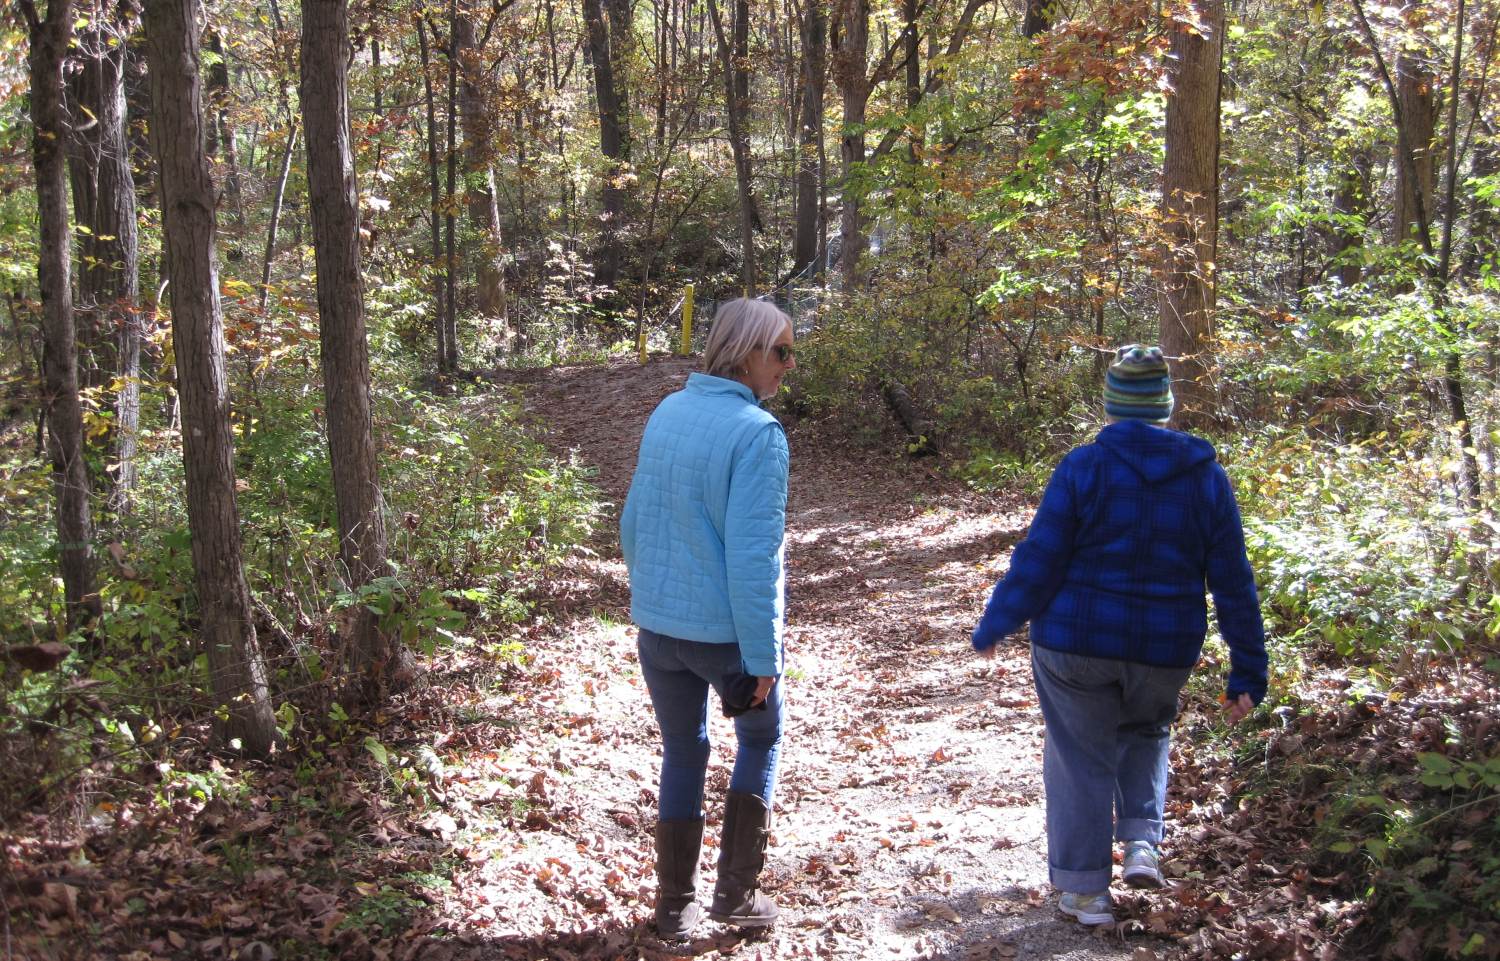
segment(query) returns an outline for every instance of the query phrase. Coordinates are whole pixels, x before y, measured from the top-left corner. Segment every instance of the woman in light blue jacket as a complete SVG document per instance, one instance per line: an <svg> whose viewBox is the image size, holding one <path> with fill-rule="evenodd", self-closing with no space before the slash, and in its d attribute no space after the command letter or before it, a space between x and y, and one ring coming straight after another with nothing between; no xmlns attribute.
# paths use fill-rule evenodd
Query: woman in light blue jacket
<svg viewBox="0 0 1500 961"><path fill-rule="evenodd" d="M702 805L709 746L707 727L708 690L713 687L735 724L738 748L723 819L717 881L709 917L747 928L773 923L778 908L757 886L765 855L782 724L783 547L789 454L783 427L759 403L772 397L795 364L790 320L772 304L743 298L727 302L716 313L705 352L705 373L692 373L683 389L665 398L648 421L621 520L621 542L630 577L633 621L639 626L639 657L663 741L656 840L658 887L656 919L662 938L685 938L703 915L695 900L704 821Z"/></svg>

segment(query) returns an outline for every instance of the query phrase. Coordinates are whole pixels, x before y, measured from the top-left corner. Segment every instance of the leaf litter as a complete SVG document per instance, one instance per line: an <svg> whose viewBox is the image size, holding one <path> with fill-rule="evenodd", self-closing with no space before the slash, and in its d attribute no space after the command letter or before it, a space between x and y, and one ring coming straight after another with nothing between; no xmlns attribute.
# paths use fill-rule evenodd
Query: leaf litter
<svg viewBox="0 0 1500 961"><path fill-rule="evenodd" d="M786 913L774 930L749 934L707 923L690 943L666 944L653 937L651 919L657 739L628 624L628 587L609 523L592 546L550 573L542 616L518 630L525 657L495 660L477 648L439 653L423 686L316 746L321 756L229 768L205 752L178 746L175 774L112 779L107 765L62 808L15 812L4 819L4 896L11 953L27 958L440 959L892 958L983 959L1331 958L1368 926L1349 868L1308 861L1305 840L1332 803L1310 781L1248 801L1254 773L1205 739L1212 706L1190 704L1176 748L1165 890L1116 893L1118 923L1089 930L1055 914L1046 881L1040 727L1022 645L988 662L970 656L966 635L1030 514L1019 498L976 497L924 464L853 446L836 424L793 423L788 539L788 721L765 887ZM498 386L517 385L553 448L594 466L605 498L623 502L645 417L692 369L686 360L654 360L643 368L630 363L494 375ZM1391 736L1409 758L1433 744L1417 699L1364 715L1309 698L1314 724L1250 733L1269 763L1285 765L1314 752L1383 752ZM711 889L721 805L732 761L733 727L713 712L703 899ZM1417 959L1430 938L1453 936L1436 928L1392 940L1388 956ZM1497 734L1492 693L1471 726L1491 743Z"/></svg>

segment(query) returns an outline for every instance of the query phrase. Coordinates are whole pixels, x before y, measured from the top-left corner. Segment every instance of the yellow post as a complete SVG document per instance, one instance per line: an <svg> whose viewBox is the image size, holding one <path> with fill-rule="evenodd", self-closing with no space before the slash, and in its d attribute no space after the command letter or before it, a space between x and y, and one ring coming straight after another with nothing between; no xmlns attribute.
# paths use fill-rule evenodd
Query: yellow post
<svg viewBox="0 0 1500 961"><path fill-rule="evenodd" d="M644 366L647 362L647 338L645 324L641 323L638 328L637 348L638 350L638 363Z"/></svg>
<svg viewBox="0 0 1500 961"><path fill-rule="evenodd" d="M695 285L689 282L686 286L684 295L681 330L680 354L685 356L691 354L692 338L692 329L695 289Z"/></svg>

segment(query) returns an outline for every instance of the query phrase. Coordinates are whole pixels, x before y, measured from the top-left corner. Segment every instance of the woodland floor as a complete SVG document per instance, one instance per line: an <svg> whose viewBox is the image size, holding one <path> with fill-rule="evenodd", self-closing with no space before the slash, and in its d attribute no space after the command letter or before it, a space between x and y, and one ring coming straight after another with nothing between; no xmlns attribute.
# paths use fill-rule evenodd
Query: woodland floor
<svg viewBox="0 0 1500 961"><path fill-rule="evenodd" d="M320 762L257 766L239 781L203 752L191 778L163 775L152 797L119 800L105 766L66 809L22 815L4 835L2 957L312 959L657 959L675 957L882 959L1114 959L1176 954L1181 938L1237 925L1213 859L1232 858L1236 904L1247 905L1274 886L1315 914L1322 899L1303 892L1325 882L1269 867L1241 873L1235 840L1202 813L1223 797L1213 762L1182 756L1166 867L1177 881L1161 894L1118 893L1120 925L1091 931L1056 913L1046 879L1040 763L1042 731L1023 646L986 661L970 654L967 634L1031 511L1020 498L978 498L923 462L856 448L830 424L789 423L792 463L788 532L787 728L765 886L785 911L775 929L749 938L709 922L689 945L664 945L651 932L657 735L637 665L615 522L647 414L688 375L690 362L657 358L643 368L630 363L495 374L496 391L518 390L553 450L597 468L597 482L611 505L592 546L549 574L542 617L525 630L523 658L477 644L438 656L422 686L373 718L349 720L340 737L316 741ZM708 798L711 843L732 759L733 727L715 714ZM1269 922L1247 941L1296 939L1282 922ZM705 888L711 889L715 848L704 850ZM1300 826L1281 832L1295 849Z"/></svg>

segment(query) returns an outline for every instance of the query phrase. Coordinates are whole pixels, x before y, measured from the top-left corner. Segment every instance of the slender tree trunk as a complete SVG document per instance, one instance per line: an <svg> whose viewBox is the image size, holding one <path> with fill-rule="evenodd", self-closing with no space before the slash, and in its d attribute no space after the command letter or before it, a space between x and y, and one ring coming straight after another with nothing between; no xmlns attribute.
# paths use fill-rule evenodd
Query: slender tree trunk
<svg viewBox="0 0 1500 961"><path fill-rule="evenodd" d="M1469 215L1469 228L1461 264L1464 275L1471 278L1478 277L1485 262L1493 261L1500 236L1500 220L1491 204L1481 201L1472 204ZM1493 124L1481 120L1480 127L1481 136L1476 140L1471 161L1470 176L1476 180L1482 180L1500 173L1500 142Z"/></svg>
<svg viewBox="0 0 1500 961"><path fill-rule="evenodd" d="M460 16L457 21L456 46L461 77L460 108L464 139L465 171L468 216L477 237L475 278L478 310L484 318L504 321L508 312L503 265L503 245L498 200L491 157L495 123L486 95L488 85L483 76L481 52L477 49L474 23L469 16Z"/></svg>
<svg viewBox="0 0 1500 961"><path fill-rule="evenodd" d="M1363 267L1356 261L1354 252L1363 246L1364 228L1369 212L1369 188L1372 163L1368 149L1358 148L1350 156L1338 174L1333 201L1334 210L1349 221L1336 226L1331 238L1332 254L1341 260L1337 267L1338 276L1345 286L1352 286L1360 282Z"/></svg>
<svg viewBox="0 0 1500 961"><path fill-rule="evenodd" d="M236 226L244 226L244 212L237 146L233 125L229 113L231 99L228 64L221 38L216 29L208 34L208 48L216 57L208 72L208 91L214 114L209 135L209 157L216 157L216 146L222 147L224 170L222 183L224 198L234 215Z"/></svg>
<svg viewBox="0 0 1500 961"><path fill-rule="evenodd" d="M100 615L100 600L96 589L89 479L86 468L75 342L65 156L68 133L65 121L63 66L72 36L73 20L71 0L51 0L43 21L29 0L20 2L30 33L29 65L31 86L32 152L35 169L39 236L38 279L42 302L44 347L42 368L48 451L51 460L60 561L68 627L82 627Z"/></svg>
<svg viewBox="0 0 1500 961"><path fill-rule="evenodd" d="M358 196L350 136L347 80L348 0L302 0L301 100L307 137L308 186L315 251L322 370L327 412L327 427L339 529L340 560L351 591L391 574L386 555L387 546L370 403L370 376L360 260ZM367 693L383 693L410 681L412 656L397 639L381 631L373 614L363 605L358 605L352 647L356 667L367 683Z"/></svg>
<svg viewBox="0 0 1500 961"><path fill-rule="evenodd" d="M269 753L279 738L269 699L266 670L256 636L249 593L242 566L240 521L235 490L234 456L215 246L215 190L205 155L196 0L152 0L146 6L146 29L154 114L151 129L158 162L182 419L182 439L193 561L218 732L225 745L257 757Z"/></svg>
<svg viewBox="0 0 1500 961"><path fill-rule="evenodd" d="M136 24L132 4L122 3L113 14L94 9L90 29L78 46L81 62L73 83L80 109L73 115L94 117L94 123L74 137L73 171L75 210L79 224L88 228L78 244L85 260L78 279L79 299L97 320L99 344L113 343L113 352L100 350L101 358L112 353L113 374L116 380L115 421L109 438L117 465L110 491L110 509L117 515L129 514L137 472L136 457L139 423L142 330L139 305L139 254L135 186L130 157L124 77L128 40Z"/></svg>
<svg viewBox="0 0 1500 961"><path fill-rule="evenodd" d="M269 218L258 300L258 307L263 313L267 307L281 216L283 211L286 190L299 133L299 127L295 119L289 116L279 172L273 193L273 201Z"/></svg>
<svg viewBox="0 0 1500 961"><path fill-rule="evenodd" d="M843 289L848 293L857 286L859 262L868 246L868 239L864 236L860 194L862 189L856 182L857 173L865 158L864 126L871 87L868 71L869 18L870 0L840 0L842 7L840 24L842 29L834 54L834 72L842 94L844 130L841 136L842 177L841 196L841 272Z"/></svg>
<svg viewBox="0 0 1500 961"><path fill-rule="evenodd" d="M626 42L624 37L614 36L606 25L602 0L582 0L594 78L600 128L600 151L606 159L602 192L602 227L595 269L595 281L609 290L618 286L626 195L624 180L628 175L630 160L628 97L624 77L615 75L617 58L612 55L613 48Z"/></svg>
<svg viewBox="0 0 1500 961"><path fill-rule="evenodd" d="M447 59L447 95L445 133L446 137L445 167L446 171L446 190L444 200L444 236L445 282L443 323L445 327L445 340L450 352L444 368L452 373L459 370L459 350L457 330L457 253L456 233L457 213L457 97L458 65L456 53L457 0L449 0Z"/></svg>
<svg viewBox="0 0 1500 961"><path fill-rule="evenodd" d="M73 304L75 343L80 388L94 390L106 382L114 363L98 288L104 272L100 267L98 235L92 231L98 217L99 195L98 175L101 152L99 117L105 79L101 58L105 55L106 35L98 9L80 9L80 24L87 24L75 35L69 68L65 70L66 117L78 118L68 131L67 169L75 222L79 225L76 247L79 263Z"/></svg>
<svg viewBox="0 0 1500 961"><path fill-rule="evenodd" d="M736 171L736 184L740 210L742 271L741 278L744 296L755 296L757 281L754 235L760 224L751 182L750 148L745 117L747 102L741 91L748 91L748 75L736 62L743 63L745 57L736 55L736 49L741 41L740 23L733 24L735 48L731 46L723 28L721 16L715 0L708 0L708 10L718 41L718 49L724 83L728 128ZM737 15L748 20L748 4L741 2L737 8Z"/></svg>
<svg viewBox="0 0 1500 961"><path fill-rule="evenodd" d="M795 235L793 257L793 274L801 273L817 258L820 247L821 208L819 158L824 135L823 122L827 67L827 24L822 0L805 0L801 28L803 94L801 104L795 210Z"/></svg>
<svg viewBox="0 0 1500 961"><path fill-rule="evenodd" d="M1172 24L1170 90L1166 111L1165 154L1162 200L1164 242L1160 304L1161 346L1170 359L1177 402L1174 423L1188 427L1206 424L1218 415L1213 352L1217 218L1220 77L1224 18L1223 0L1195 0L1205 30L1202 34L1179 23Z"/></svg>
<svg viewBox="0 0 1500 961"><path fill-rule="evenodd" d="M1435 247L1432 236L1433 207L1429 195L1419 188L1410 191L1413 236L1427 258L1428 287L1432 310L1440 327L1448 333L1454 346L1445 352L1443 379L1444 393L1456 433L1459 452L1461 494L1466 507L1472 512L1479 510L1480 476L1462 378L1459 344L1460 332L1456 329L1449 298L1448 281L1452 250L1452 221L1455 215L1453 196L1456 169L1450 163L1448 188L1443 212L1445 219L1441 249ZM1395 122L1397 138L1396 160L1408 184L1421 184L1422 178L1418 157L1423 141L1414 131L1415 126L1405 115L1405 99L1393 78L1365 13L1362 0L1353 0L1352 5L1384 86ZM1455 44L1450 84L1456 97L1461 64L1465 17L1465 0L1458 0L1456 11ZM1456 161L1457 137L1456 99L1452 102L1444 147Z"/></svg>
<svg viewBox="0 0 1500 961"><path fill-rule="evenodd" d="M437 369L440 375L451 374L450 359L456 353L448 340L449 331L446 322L445 293L447 285L446 271L438 274L438 265L444 262L441 235L442 202L439 182L438 151L435 99L433 90L431 53L424 17L418 15L416 19L423 78L430 200L431 258L433 269L433 295Z"/></svg>

